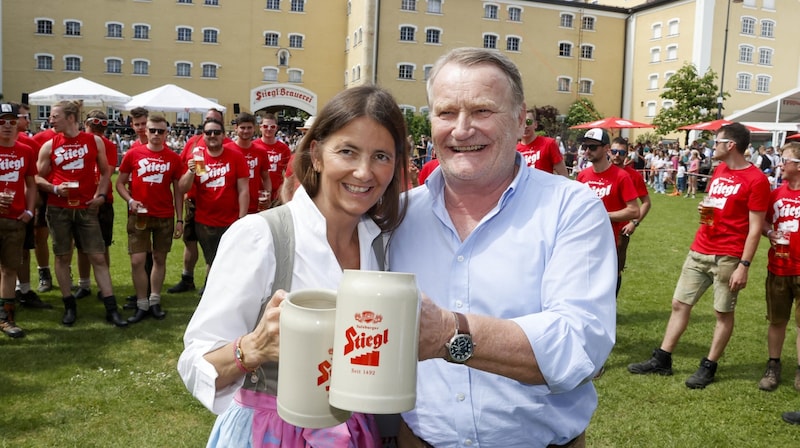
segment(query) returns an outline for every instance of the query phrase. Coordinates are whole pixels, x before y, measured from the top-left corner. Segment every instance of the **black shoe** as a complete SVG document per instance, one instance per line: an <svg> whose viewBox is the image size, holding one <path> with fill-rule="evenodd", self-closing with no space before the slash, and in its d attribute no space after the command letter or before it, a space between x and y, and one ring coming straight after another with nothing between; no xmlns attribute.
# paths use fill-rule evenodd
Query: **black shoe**
<svg viewBox="0 0 800 448"><path fill-rule="evenodd" d="M126 327L129 323L123 319L117 310L112 311L107 311L106 316L106 320L111 323L118 327Z"/></svg>
<svg viewBox="0 0 800 448"><path fill-rule="evenodd" d="M697 371L687 379L685 383L688 388L695 389L702 389L714 381L715 373L717 369L717 362L711 361L706 358L703 358Z"/></svg>
<svg viewBox="0 0 800 448"><path fill-rule="evenodd" d="M150 306L149 311L150 313L155 319L160 320L164 319L166 316L166 312L162 310L160 304L155 304Z"/></svg>
<svg viewBox="0 0 800 448"><path fill-rule="evenodd" d="M128 310L135 310L138 308L137 305L137 298L135 295L131 295L126 297L126 302L123 306L123 309Z"/></svg>
<svg viewBox="0 0 800 448"><path fill-rule="evenodd" d="M189 291L193 291L196 289L193 278L192 276L182 275L180 281L175 285L167 290L168 293L180 293Z"/></svg>
<svg viewBox="0 0 800 448"><path fill-rule="evenodd" d="M37 291L41 293L47 292L52 289L52 277L49 268L39 268L39 281Z"/></svg>
<svg viewBox="0 0 800 448"><path fill-rule="evenodd" d="M782 414L782 417L785 422L792 424L799 425L800 423L800 411L796 411L798 412L786 412Z"/></svg>
<svg viewBox="0 0 800 448"><path fill-rule="evenodd" d="M87 288L79 287L75 293L74 294L74 295L76 299L81 299L91 295L91 290Z"/></svg>
<svg viewBox="0 0 800 448"><path fill-rule="evenodd" d="M143 310L139 308L137 308L135 314L127 319L127 322L131 324L137 323L145 319L149 314L149 310Z"/></svg>
<svg viewBox="0 0 800 448"><path fill-rule="evenodd" d="M32 290L31 290L24 294L17 290L16 293L16 299L20 302L21 306L26 308L37 309L51 309L54 307L50 304L42 301L38 295Z"/></svg>
<svg viewBox="0 0 800 448"><path fill-rule="evenodd" d="M656 374L668 376L673 374L672 367L672 361L671 354L658 348L654 350L651 358L645 361L638 363L633 363L628 365L628 372L635 374Z"/></svg>

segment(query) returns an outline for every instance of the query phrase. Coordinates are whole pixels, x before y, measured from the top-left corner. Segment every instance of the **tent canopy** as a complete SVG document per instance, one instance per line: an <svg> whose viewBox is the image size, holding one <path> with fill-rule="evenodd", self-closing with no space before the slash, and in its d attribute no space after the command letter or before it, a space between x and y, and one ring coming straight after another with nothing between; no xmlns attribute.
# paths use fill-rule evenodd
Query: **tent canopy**
<svg viewBox="0 0 800 448"><path fill-rule="evenodd" d="M82 77L78 77L69 81L63 82L29 94L28 102L32 105L53 105L59 101L68 100L66 101L82 100L85 106L119 106L131 100L130 96L101 84L91 81Z"/></svg>
<svg viewBox="0 0 800 448"><path fill-rule="evenodd" d="M745 122L748 124L770 131L799 131L798 124L800 121L800 87L787 91L752 106L743 110L737 111L726 118L732 121Z"/></svg>
<svg viewBox="0 0 800 448"><path fill-rule="evenodd" d="M125 110L131 110L137 107L143 107L151 111L172 112L186 112L203 113L213 108L225 112L226 108L208 99L173 84L168 84L136 95L121 107Z"/></svg>

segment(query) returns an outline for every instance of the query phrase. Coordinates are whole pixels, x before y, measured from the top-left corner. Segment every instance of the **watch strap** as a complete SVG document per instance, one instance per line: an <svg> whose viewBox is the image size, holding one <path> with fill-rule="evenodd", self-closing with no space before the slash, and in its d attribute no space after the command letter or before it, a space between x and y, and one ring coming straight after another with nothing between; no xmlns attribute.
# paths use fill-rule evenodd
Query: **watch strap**
<svg viewBox="0 0 800 448"><path fill-rule="evenodd" d="M462 334L470 335L470 330L468 320L464 314L456 312L453 312L455 319L456 324L455 335Z"/></svg>

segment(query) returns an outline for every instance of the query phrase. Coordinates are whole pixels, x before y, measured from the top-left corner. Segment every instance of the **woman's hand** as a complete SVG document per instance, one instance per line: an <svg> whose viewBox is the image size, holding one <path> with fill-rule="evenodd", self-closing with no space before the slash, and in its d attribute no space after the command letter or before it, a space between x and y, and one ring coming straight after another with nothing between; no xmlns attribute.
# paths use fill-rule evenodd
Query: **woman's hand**
<svg viewBox="0 0 800 448"><path fill-rule="evenodd" d="M242 337L240 344L242 351L245 355L246 367L250 368L254 368L268 361L278 361L280 345L280 321L281 305L286 298L287 292L283 290L277 290L266 306L263 315L253 331Z"/></svg>

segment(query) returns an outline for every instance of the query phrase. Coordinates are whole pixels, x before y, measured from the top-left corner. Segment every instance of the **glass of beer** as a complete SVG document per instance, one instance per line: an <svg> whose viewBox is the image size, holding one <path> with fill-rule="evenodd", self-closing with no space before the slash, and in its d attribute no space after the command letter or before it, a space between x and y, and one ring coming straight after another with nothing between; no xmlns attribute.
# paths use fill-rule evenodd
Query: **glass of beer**
<svg viewBox="0 0 800 448"><path fill-rule="evenodd" d="M195 171L197 176L201 176L207 174L204 156L203 152L200 150L195 150L193 153L193 159L195 163Z"/></svg>
<svg viewBox="0 0 800 448"><path fill-rule="evenodd" d="M0 190L0 214L6 214L10 207L13 202L16 192L14 189L8 188L4 188L6 189Z"/></svg>
<svg viewBox="0 0 800 448"><path fill-rule="evenodd" d="M258 210L261 211L265 210L269 208L269 202L270 196L268 191L266 190L259 190L258 193Z"/></svg>
<svg viewBox="0 0 800 448"><path fill-rule="evenodd" d="M776 237L775 246L775 257L780 258L789 258L790 254L789 255L790 234L785 232L779 231Z"/></svg>
<svg viewBox="0 0 800 448"><path fill-rule="evenodd" d="M75 181L68 181L61 184L65 191L65 195L69 206L76 206L80 205L80 199L78 195L79 182Z"/></svg>
<svg viewBox="0 0 800 448"><path fill-rule="evenodd" d="M148 218L147 214L149 210L143 206L141 206L137 209L136 216L135 225L135 229L140 230L146 230L148 222Z"/></svg>
<svg viewBox="0 0 800 448"><path fill-rule="evenodd" d="M712 201L708 196L701 202L699 211L700 213L700 224L705 225L714 226L714 209Z"/></svg>

